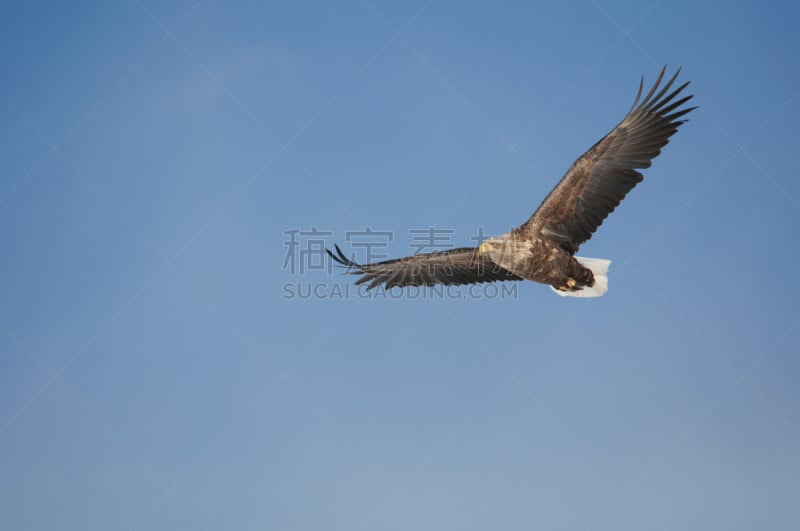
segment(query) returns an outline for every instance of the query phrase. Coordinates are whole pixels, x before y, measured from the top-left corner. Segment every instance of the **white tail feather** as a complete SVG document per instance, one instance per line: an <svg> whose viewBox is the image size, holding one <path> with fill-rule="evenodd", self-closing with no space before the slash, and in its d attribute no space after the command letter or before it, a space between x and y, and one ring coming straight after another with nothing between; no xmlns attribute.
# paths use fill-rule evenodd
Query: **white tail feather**
<svg viewBox="0 0 800 531"><path fill-rule="evenodd" d="M595 281L594 287L586 287L577 291L563 291L550 287L554 292L561 296L585 298L600 297L608 290L608 279L607 274L611 261L606 259L575 257L579 263L593 272Z"/></svg>

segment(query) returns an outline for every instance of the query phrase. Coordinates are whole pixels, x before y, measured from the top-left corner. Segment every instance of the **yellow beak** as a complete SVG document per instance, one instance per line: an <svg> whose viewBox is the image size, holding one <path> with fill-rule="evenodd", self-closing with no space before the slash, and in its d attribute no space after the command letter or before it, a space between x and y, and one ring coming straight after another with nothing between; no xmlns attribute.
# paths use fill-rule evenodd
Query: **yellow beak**
<svg viewBox="0 0 800 531"><path fill-rule="evenodd" d="M483 254L489 252L490 248L490 245L485 241L479 246L478 250L478 254Z"/></svg>

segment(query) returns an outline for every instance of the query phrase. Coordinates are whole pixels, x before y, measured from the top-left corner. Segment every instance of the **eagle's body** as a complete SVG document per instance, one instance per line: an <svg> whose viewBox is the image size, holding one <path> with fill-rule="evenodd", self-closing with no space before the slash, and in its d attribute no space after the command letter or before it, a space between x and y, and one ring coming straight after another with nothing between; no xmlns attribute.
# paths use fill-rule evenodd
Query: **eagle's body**
<svg viewBox="0 0 800 531"><path fill-rule="evenodd" d="M492 239L482 244L483 252L487 253L494 263L521 278L559 287L567 286L571 279L575 279L575 286L594 286L594 276L591 270L585 267L571 254L563 249L557 242L542 237L526 238L523 232L518 228L504 236Z"/></svg>
<svg viewBox="0 0 800 531"><path fill-rule="evenodd" d="M654 86L640 103L643 81L632 108L621 123L577 160L528 221L506 234L485 240L478 248L462 248L417 255L371 264L358 264L345 256L337 245L335 253L327 251L334 260L352 269L351 273L364 275L356 284L369 282L368 290L382 284L387 288L441 284L462 284L525 279L551 285L559 294L582 297L601 296L607 289L608 260L574 257L581 244L588 239L631 189L644 178L636 169L647 168L684 121L678 119L695 108L680 108L693 96L676 97L687 86L688 82L668 93L680 70L659 90L665 71L663 69Z"/></svg>

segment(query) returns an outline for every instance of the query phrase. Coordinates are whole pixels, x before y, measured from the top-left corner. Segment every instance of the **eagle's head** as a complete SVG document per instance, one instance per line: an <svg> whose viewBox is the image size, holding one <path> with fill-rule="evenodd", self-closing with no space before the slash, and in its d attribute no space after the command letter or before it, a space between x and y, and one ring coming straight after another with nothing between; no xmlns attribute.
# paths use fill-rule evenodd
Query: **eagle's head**
<svg viewBox="0 0 800 531"><path fill-rule="evenodd" d="M499 250L502 246L502 242L498 241L495 239L488 239L481 243L478 249L478 253L483 254L490 253L495 250Z"/></svg>
<svg viewBox="0 0 800 531"><path fill-rule="evenodd" d="M514 238L509 234L505 234L500 236L490 238L481 243L478 249L478 254L485 254L494 262L505 267L512 264L516 249Z"/></svg>

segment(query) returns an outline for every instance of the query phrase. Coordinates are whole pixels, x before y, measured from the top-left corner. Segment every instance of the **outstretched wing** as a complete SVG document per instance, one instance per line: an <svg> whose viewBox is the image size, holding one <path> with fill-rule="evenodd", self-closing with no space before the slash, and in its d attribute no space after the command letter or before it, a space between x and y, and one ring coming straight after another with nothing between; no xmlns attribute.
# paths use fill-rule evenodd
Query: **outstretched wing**
<svg viewBox="0 0 800 531"><path fill-rule="evenodd" d="M522 279L491 261L486 254L479 254L475 248L460 248L439 252L421 254L370 264L359 264L349 259L336 244L336 254L327 248L326 250L333 260L351 269L348 273L364 275L355 282L358 285L370 282L366 290L370 290L384 283L385 288L442 284L455 285Z"/></svg>
<svg viewBox="0 0 800 531"><path fill-rule="evenodd" d="M681 108L692 96L676 98L689 83L687 82L668 94L681 69L658 91L666 71L665 67L646 97L640 102L643 86L643 78L633 106L622 122L577 160L532 216L519 230L536 237L543 236L558 242L566 250L573 253L589 238L628 193L644 177L636 169L647 168L684 121L678 119L697 107Z"/></svg>

